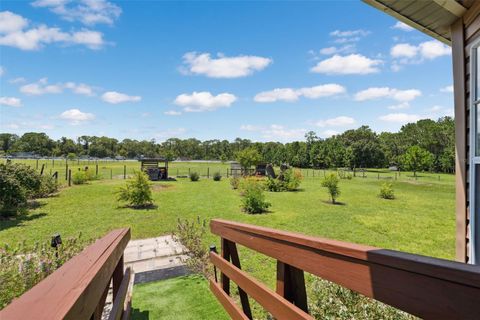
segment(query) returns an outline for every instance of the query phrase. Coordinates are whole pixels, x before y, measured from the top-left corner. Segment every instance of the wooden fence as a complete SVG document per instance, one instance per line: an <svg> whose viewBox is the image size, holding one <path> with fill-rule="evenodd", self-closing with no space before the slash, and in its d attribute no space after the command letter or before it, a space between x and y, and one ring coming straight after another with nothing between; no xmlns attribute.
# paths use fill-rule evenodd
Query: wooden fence
<svg viewBox="0 0 480 320"><path fill-rule="evenodd" d="M249 297L254 299L277 319L313 319L308 313L307 298L304 279L304 271L335 283L424 319L480 319L480 267L461 263L372 247L307 236L299 234L221 220L211 220L211 232L221 237L221 254L211 249L210 256L211 261L220 271L220 279L217 283L217 276L209 281L211 290L233 319L252 319ZM277 280L275 292L242 270L236 244L242 245L273 258L277 260ZM230 295L230 280L238 284L241 306L237 305Z"/></svg>
<svg viewBox="0 0 480 320"><path fill-rule="evenodd" d="M101 319L102 313L111 282L113 287L113 304L108 320L128 319L130 314L130 300L128 292L131 271L128 267L124 273L123 252L130 238L130 229L125 229L114 230L85 249L79 254L68 261L57 270L14 301L0 312L0 319L4 320L31 319L41 320L70 319L89 319L94 320Z"/></svg>

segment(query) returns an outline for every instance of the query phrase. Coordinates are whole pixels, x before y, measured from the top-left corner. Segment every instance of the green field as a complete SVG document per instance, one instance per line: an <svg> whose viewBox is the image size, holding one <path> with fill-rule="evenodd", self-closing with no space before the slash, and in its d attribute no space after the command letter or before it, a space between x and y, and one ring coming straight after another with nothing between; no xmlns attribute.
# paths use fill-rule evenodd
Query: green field
<svg viewBox="0 0 480 320"><path fill-rule="evenodd" d="M403 173L395 179L394 172L368 172L366 178L356 177L351 180L341 180L340 187L342 193L339 200L343 205L333 205L327 202L328 198L326 190L320 186L324 170L310 171L303 170L305 177L298 192L266 193L266 198L272 205L268 214L249 215L241 211L239 192L231 189L228 179L218 182L202 177L198 183L182 177L172 182L153 182L153 193L156 209L138 210L123 207L116 201L114 193L124 182L123 177L94 181L86 185L64 187L57 196L40 200L40 206L20 218L0 221L0 243L12 245L25 240L30 246L36 241L49 241L51 235L58 232L65 238L82 232L84 238L99 238L114 228L131 227L132 238L154 237L168 233L175 229L178 218L194 219L198 217L208 220L220 218L334 239L443 258L453 259L455 247L455 198L454 175L420 174L417 180L409 173ZM244 248L239 248L243 268L273 288L275 281L275 264L273 260ZM198 170L216 167L226 172L227 164L172 163L172 168L187 171L195 166ZM387 180L393 183L397 198L393 200L383 200L378 197L380 185ZM218 238L208 234L204 244L215 243L219 246ZM119 164L117 169L122 172L124 164Z"/></svg>

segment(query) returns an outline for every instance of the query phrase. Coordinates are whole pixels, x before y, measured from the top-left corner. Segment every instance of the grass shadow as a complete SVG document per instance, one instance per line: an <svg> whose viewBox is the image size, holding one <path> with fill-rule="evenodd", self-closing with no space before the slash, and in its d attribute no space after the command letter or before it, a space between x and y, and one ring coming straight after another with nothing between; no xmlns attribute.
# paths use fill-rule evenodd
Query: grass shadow
<svg viewBox="0 0 480 320"><path fill-rule="evenodd" d="M132 308L131 313L131 319L134 320L148 320L150 319L148 310L140 311L140 309L134 308Z"/></svg>
<svg viewBox="0 0 480 320"><path fill-rule="evenodd" d="M347 204L343 202L336 201L335 203L330 202L332 201L326 200L321 201L326 204L337 206L346 206Z"/></svg>
<svg viewBox="0 0 480 320"><path fill-rule="evenodd" d="M116 207L119 208L125 209L126 208L137 210L144 210L148 211L150 210L154 210L158 208L158 206L154 204L148 204L150 205L138 206L132 206L128 205L120 206Z"/></svg>
<svg viewBox="0 0 480 320"><path fill-rule="evenodd" d="M47 215L46 213L41 213L29 214L25 213L15 217L5 218L0 218L0 231L1 231L14 227L21 226L24 222L29 221L35 220L43 217Z"/></svg>

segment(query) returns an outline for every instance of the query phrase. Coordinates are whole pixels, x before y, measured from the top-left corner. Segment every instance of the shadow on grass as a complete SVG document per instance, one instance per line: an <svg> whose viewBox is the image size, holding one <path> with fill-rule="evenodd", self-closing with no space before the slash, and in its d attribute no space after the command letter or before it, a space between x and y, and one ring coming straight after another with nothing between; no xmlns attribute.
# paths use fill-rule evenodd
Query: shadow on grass
<svg viewBox="0 0 480 320"><path fill-rule="evenodd" d="M330 202L332 201L323 200L322 202L330 205L341 206L346 206L347 204L343 202L336 201L335 203Z"/></svg>
<svg viewBox="0 0 480 320"><path fill-rule="evenodd" d="M134 320L148 320L150 319L148 310L140 311L140 309L134 308L132 308L131 315L131 319Z"/></svg>
<svg viewBox="0 0 480 320"><path fill-rule="evenodd" d="M14 217L4 218L0 218L0 231L1 231L14 227L21 226L24 222L29 221L35 220L43 217L47 215L46 213L37 213L33 214L22 214L18 216Z"/></svg>
<svg viewBox="0 0 480 320"><path fill-rule="evenodd" d="M146 211L150 210L154 210L158 208L158 206L154 204L149 204L151 205L135 206L127 205L123 206L119 206L116 208L120 208L125 209L125 208L137 210L141 211L142 210L146 210Z"/></svg>

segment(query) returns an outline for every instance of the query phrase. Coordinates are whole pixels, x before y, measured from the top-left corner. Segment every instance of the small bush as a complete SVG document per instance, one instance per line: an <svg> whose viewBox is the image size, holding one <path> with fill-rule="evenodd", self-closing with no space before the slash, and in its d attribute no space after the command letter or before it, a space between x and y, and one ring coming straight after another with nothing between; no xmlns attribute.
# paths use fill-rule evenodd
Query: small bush
<svg viewBox="0 0 480 320"><path fill-rule="evenodd" d="M311 302L309 305L310 314L316 319L333 319L344 320L357 319L361 320L376 319L404 320L408 319L412 320L416 318L404 312L382 303L364 296L346 288L323 279L318 278L314 278L309 296Z"/></svg>
<svg viewBox="0 0 480 320"><path fill-rule="evenodd" d="M134 173L134 177L126 182L126 186L120 188L117 192L117 197L118 201L122 201L127 202L131 206L135 208L143 208L148 207L153 205L153 202L151 186L148 177L145 173L139 171Z"/></svg>
<svg viewBox="0 0 480 320"><path fill-rule="evenodd" d="M189 175L189 177L192 182L199 181L200 177L200 176L197 172L193 171L195 172L191 172Z"/></svg>
<svg viewBox="0 0 480 320"><path fill-rule="evenodd" d="M85 173L85 171L79 170L77 171L75 171L72 175L72 183L75 185L79 185L84 184L88 181L87 176Z"/></svg>
<svg viewBox="0 0 480 320"><path fill-rule="evenodd" d="M221 172L215 172L213 176L213 180L216 181L220 181L222 177L220 173Z"/></svg>
<svg viewBox="0 0 480 320"><path fill-rule="evenodd" d="M273 179L272 177L268 177L266 181L265 186L267 190L272 192L293 191L298 190L300 184L303 177L300 171L291 169L286 169L281 173L277 179Z"/></svg>
<svg viewBox="0 0 480 320"><path fill-rule="evenodd" d="M239 188L240 184L240 178L238 177L231 177L230 180L230 184L232 188L233 189L235 190Z"/></svg>
<svg viewBox="0 0 480 320"><path fill-rule="evenodd" d="M322 182L322 187L323 187L327 188L329 194L332 202L334 205L336 202L336 200L340 194L339 185L338 187L339 180L338 176L334 173L329 173L331 174L326 175L323 181Z"/></svg>
<svg viewBox="0 0 480 320"><path fill-rule="evenodd" d="M59 186L57 182L54 177L50 176L42 176L41 181L41 185L40 189L35 196L38 197L46 197L58 191Z"/></svg>
<svg viewBox="0 0 480 320"><path fill-rule="evenodd" d="M42 181L42 176L36 171L32 168L24 164L10 163L0 165L0 172L5 175L10 176L16 180L24 190L26 194L27 198L32 198L40 190Z"/></svg>
<svg viewBox="0 0 480 320"><path fill-rule="evenodd" d="M5 217L14 216L27 205L27 194L26 190L22 186L20 182L12 176L7 174L5 171L0 171L0 216Z"/></svg>
<svg viewBox="0 0 480 320"><path fill-rule="evenodd" d="M393 184L391 183L383 183L380 189L380 191L379 196L384 199L393 200L395 197L394 193Z"/></svg>
<svg viewBox="0 0 480 320"><path fill-rule="evenodd" d="M264 190L264 186L261 182L254 178L247 178L242 181L241 187L242 193L242 207L245 212L252 214L262 213L266 211L266 210L272 205L265 200Z"/></svg>
<svg viewBox="0 0 480 320"><path fill-rule="evenodd" d="M50 242L45 242L40 244L36 243L33 248L29 248L24 244L20 244L17 248L12 248L7 246L0 248L0 310L8 304L15 298L19 296L42 280L82 250L89 241L85 241L81 239L81 234L80 236L63 239L63 244L58 247L58 258L56 255L56 250L50 247Z"/></svg>
<svg viewBox="0 0 480 320"><path fill-rule="evenodd" d="M204 242L205 236L208 230L206 220L201 221L198 216L196 220L190 221L186 219L184 220L178 219L176 230L173 233L174 238L180 242L186 249L184 253L188 257L185 262L188 268L193 272L202 274L207 278L212 275L211 267L209 261L209 252L208 247Z"/></svg>

